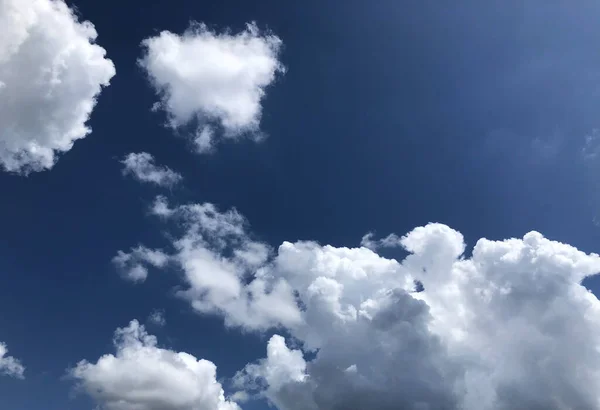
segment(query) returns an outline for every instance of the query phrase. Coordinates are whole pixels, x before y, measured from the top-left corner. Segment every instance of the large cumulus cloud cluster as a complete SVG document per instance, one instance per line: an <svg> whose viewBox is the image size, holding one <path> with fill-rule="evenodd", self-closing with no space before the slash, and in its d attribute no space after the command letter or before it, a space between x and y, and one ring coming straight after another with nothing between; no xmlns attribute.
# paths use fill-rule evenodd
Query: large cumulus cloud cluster
<svg viewBox="0 0 600 410"><path fill-rule="evenodd" d="M600 407L600 301L580 283L583 279L600 272L600 257L548 239L537 232L504 241L478 240L468 258L462 234L440 223L418 227L404 236L391 235L383 240L363 237L363 246L355 248L323 246L315 242L285 242L275 250L251 237L245 219L235 210L221 212L212 204L171 205L163 198L157 198L152 210L174 228L172 249L165 251L181 272L187 288L179 292L199 313L221 315L227 325L250 330L273 330L275 334L268 343L266 357L248 365L234 377L241 397L264 397L280 410L321 409L453 409L476 410L540 409L591 409ZM400 246L410 254L402 261L384 258L376 253L378 246ZM417 289L417 280L425 289Z"/></svg>
<svg viewBox="0 0 600 410"><path fill-rule="evenodd" d="M107 86L115 73L113 62L105 57L105 50L94 43L98 33L89 21L81 22L62 0L0 0L0 166L8 171L23 174L52 168L59 154L70 150L76 140L83 138L90 133L90 128L86 125L103 86Z"/></svg>
<svg viewBox="0 0 600 410"><path fill-rule="evenodd" d="M150 212L164 221L171 243L166 249L151 249L142 245L118 253L112 260L125 280L143 283L152 269L175 270L183 279L177 295L199 314L223 317L225 325L245 331L271 333L264 356L240 369L232 380L236 399L264 398L279 410L397 409L416 410L552 410L600 408L600 301L581 284L584 279L600 272L600 257L548 239L537 232L502 241L480 239L469 253L462 235L448 226L432 223L402 235L392 234L380 240L367 233L357 248L336 247L311 241L284 242L276 249L253 236L244 217L234 209L225 211L210 203L175 205L158 196ZM88 121L102 87L108 85L116 70L102 47L94 44L97 34L91 22L81 22L62 0L0 0L0 167L21 174L53 168L58 156L90 132ZM286 70L279 60L282 40L250 23L240 34L218 33L195 22L183 35L165 31L142 42L143 54L139 61L157 95L156 108L166 113L170 127L183 132L193 129L193 141L198 152L210 152L221 139L259 138L264 91ZM105 410L235 410L241 407L225 394L212 362L159 346L157 339L135 320L115 332L115 353L79 363L68 372L82 389ZM123 158L124 173L144 182L170 188L181 181L182 176L169 168L156 165L152 156L141 151ZM22 379L24 368L0 342L0 373ZM409 254L401 262L377 254L380 248L399 247ZM164 317L157 313L152 322L164 326Z"/></svg>

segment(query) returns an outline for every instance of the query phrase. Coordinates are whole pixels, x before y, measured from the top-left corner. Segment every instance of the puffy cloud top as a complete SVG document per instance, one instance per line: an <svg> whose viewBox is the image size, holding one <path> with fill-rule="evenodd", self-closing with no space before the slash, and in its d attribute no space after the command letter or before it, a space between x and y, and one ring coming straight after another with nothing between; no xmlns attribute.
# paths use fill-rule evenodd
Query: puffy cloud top
<svg viewBox="0 0 600 410"><path fill-rule="evenodd" d="M165 30L157 36L143 40L144 53L140 61L160 99L156 106L166 112L171 126L175 128L193 124L197 126L194 141L199 152L211 151L218 135L227 138L237 138L245 134L258 137L265 88L275 80L277 74L285 71L278 59L282 42L276 35L262 34L254 23L248 24L245 30L237 34L213 32L201 23L193 23L182 36Z"/></svg>
<svg viewBox="0 0 600 410"><path fill-rule="evenodd" d="M26 174L30 172L50 169L56 163L56 155L70 150L76 140L83 138L92 131L86 125L102 87L107 85L116 72L113 63L105 57L105 50L94 43L98 33L90 22L79 22L74 14L62 0L0 0L0 125L0 166L11 172Z"/></svg>
<svg viewBox="0 0 600 410"><path fill-rule="evenodd" d="M188 289L182 293L198 312L223 315L227 324L249 330L284 329L288 339L276 334L268 343L266 358L246 366L235 378L241 397L254 394L266 398L280 410L387 409L507 410L512 409L591 409L600 407L600 301L580 283L585 278L600 272L600 257L548 239L536 231L505 241L478 240L469 259L463 255L466 248L462 234L443 224L431 224L417 228L403 236L392 235L380 241L368 236L362 243L376 246L401 246L410 253L402 262L382 257L369 248L339 248L311 242L284 242L276 251L250 238L244 218L235 211L220 212L212 204L196 204L170 207L164 198L159 198L153 208L156 214L184 229L174 236L172 258L184 273ZM417 290L416 280L424 286Z"/></svg>
<svg viewBox="0 0 600 410"><path fill-rule="evenodd" d="M116 329L114 340L116 354L107 354L98 359L97 363L82 361L69 373L80 382L79 387L97 401L102 408L108 410L239 410L239 405L225 399L223 389L216 379L216 367L212 362L202 359L198 360L194 356L184 352L177 352L157 347L157 339L146 332L144 327L134 320L127 327Z"/></svg>

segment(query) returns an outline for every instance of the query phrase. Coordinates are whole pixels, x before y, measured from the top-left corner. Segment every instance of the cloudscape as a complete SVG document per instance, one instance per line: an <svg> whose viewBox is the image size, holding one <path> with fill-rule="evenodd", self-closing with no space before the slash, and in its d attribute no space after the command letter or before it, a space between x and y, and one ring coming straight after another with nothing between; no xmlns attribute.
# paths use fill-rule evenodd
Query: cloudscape
<svg viewBox="0 0 600 410"><path fill-rule="evenodd" d="M0 239L0 408L15 410L344 410L600 410L600 244L599 77L600 3L586 0L578 4L506 1L438 3L368 2L189 1L0 0Z"/></svg>

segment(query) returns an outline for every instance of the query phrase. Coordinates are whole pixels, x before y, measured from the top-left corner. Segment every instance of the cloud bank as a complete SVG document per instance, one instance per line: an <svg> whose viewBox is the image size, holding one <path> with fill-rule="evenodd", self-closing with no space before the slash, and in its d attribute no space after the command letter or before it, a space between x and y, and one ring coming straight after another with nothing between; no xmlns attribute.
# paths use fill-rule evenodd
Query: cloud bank
<svg viewBox="0 0 600 410"><path fill-rule="evenodd" d="M180 268L187 288L179 293L201 314L221 315L227 325L250 330L274 329L277 334L268 342L266 358L247 365L234 379L241 392L239 396L264 397L280 410L383 409L507 410L512 409L588 409L600 407L600 301L580 283L583 279L600 272L600 257L546 238L537 232L502 241L479 239L468 258L462 234L440 223L419 227L403 236L393 235L379 241L368 235L362 243L378 246L400 246L410 253L402 262L382 257L371 249L324 246L314 242L284 242L276 251L249 236L246 220L234 210L221 212L212 204L169 205L164 198L159 198L152 209L175 229L171 257ZM425 287L417 292L416 280Z"/></svg>
<svg viewBox="0 0 600 410"><path fill-rule="evenodd" d="M278 74L284 72L284 67L278 60L282 42L276 35L261 32L254 23L248 24L245 30L237 34L213 32L204 24L194 22L187 31L180 35L165 30L157 36L148 38L142 42L144 52L138 63L147 73L149 79L159 98L155 108L166 112L171 127L178 128L192 125L195 129L193 139L197 152L210 152L220 138L236 139L244 135L256 138L260 135L259 128L262 111L262 102L267 87L274 82Z"/></svg>
<svg viewBox="0 0 600 410"><path fill-rule="evenodd" d="M97 33L92 23L80 21L62 0L0 0L0 125L0 166L10 172L23 174L50 169L56 163L58 154L69 151L76 140L83 138L92 131L86 124L89 119L103 86L108 86L110 80L115 74L115 68L111 60L105 58L105 50L94 43Z"/></svg>
<svg viewBox="0 0 600 410"><path fill-rule="evenodd" d="M157 166L154 161L154 157L150 154L145 152L139 153L130 153L120 162L124 165L123 174L128 175L132 175L137 181L151 183L163 187L172 187L182 180L182 176L178 173L165 166Z"/></svg>
<svg viewBox="0 0 600 410"><path fill-rule="evenodd" d="M25 369L20 361L11 356L7 356L8 350L6 344L0 342L0 373L5 375L21 379L25 378L24 377L24 373Z"/></svg>
<svg viewBox="0 0 600 410"><path fill-rule="evenodd" d="M147 333L144 326L134 319L127 327L117 329L114 338L115 354L107 354L99 358L95 364L83 360L68 373L79 382L78 387L94 399L103 409L110 410L239 410L238 405L225 399L223 389L216 379L216 367L212 362L194 357L187 353L158 348L156 337Z"/></svg>

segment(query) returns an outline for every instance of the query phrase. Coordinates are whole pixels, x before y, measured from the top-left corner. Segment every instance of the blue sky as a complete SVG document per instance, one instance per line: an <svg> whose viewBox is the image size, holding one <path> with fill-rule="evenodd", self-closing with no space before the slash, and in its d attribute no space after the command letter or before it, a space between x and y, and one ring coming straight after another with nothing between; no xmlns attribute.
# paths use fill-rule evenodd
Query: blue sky
<svg viewBox="0 0 600 410"><path fill-rule="evenodd" d="M0 49L0 228L0 340L8 348L0 384L0 397L6 409L41 409L174 410L242 408L315 409L357 408L464 409L546 408L600 408L599 383L599 301L585 290L597 291L599 227L600 103L599 4L594 1L568 2L462 1L453 3L380 1L230 2L177 0L137 1L67 1L78 17L71 16L63 1L0 0ZM227 398L220 401L173 352L183 352L214 363ZM191 390L177 391L154 372L145 377L143 360L160 348L182 380L190 376ZM138 380L142 404L121 391L119 374ZM204 130L214 135L210 151L193 142ZM10 356L24 366L23 380L5 364ZM99 362L105 354L116 354L114 373ZM134 318L158 339L158 347L147 340ZM99 35L93 46L84 22L89 20ZM133 337L113 345L116 328ZM424 282L425 292L409 290L412 279ZM163 312L164 325L148 319L156 311ZM172 397L190 397L177 408ZM494 297L472 296L485 288ZM257 260L234 255L247 250ZM411 330L394 327L405 319ZM266 283L263 294L251 288ZM155 203L169 207L157 213Z"/></svg>

